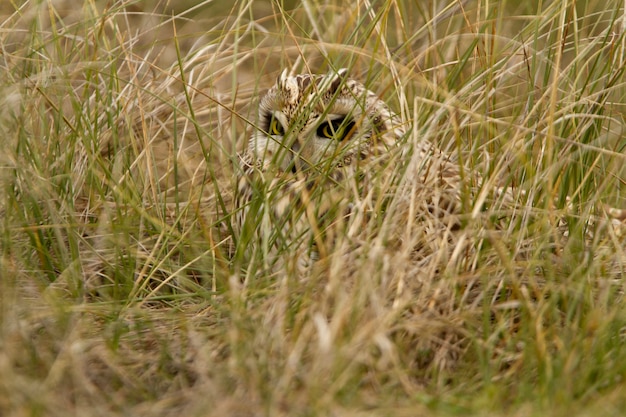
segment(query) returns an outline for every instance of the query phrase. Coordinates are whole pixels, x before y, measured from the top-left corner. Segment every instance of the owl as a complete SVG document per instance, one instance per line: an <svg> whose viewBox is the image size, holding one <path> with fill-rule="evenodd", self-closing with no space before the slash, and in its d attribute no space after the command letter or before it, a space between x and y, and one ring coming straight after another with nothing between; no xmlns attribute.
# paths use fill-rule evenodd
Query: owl
<svg viewBox="0 0 626 417"><path fill-rule="evenodd" d="M391 164L402 163L402 155L407 153L406 130L399 117L375 94L359 82L349 78L346 68L323 75L302 74L290 76L285 69L274 84L260 101L257 122L246 149L240 159L242 166L238 180L235 200L237 247L242 250L261 245L263 254L271 254L277 248L293 255L304 265L310 265L312 260L329 251L331 226L350 216L361 196L369 195L374 183L381 180L380 172ZM436 168L422 167L419 174L421 182L440 182L450 188L458 174L457 166L428 142L411 143L410 153ZM448 206L435 201L436 206Z"/></svg>

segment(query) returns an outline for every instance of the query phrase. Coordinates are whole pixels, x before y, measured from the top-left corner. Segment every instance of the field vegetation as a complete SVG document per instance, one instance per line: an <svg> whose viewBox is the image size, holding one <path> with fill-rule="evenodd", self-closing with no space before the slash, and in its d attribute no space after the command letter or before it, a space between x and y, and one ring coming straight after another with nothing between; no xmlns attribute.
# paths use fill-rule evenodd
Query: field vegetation
<svg viewBox="0 0 626 417"><path fill-rule="evenodd" d="M0 7L0 416L397 416L452 415L526 416L623 415L626 405L626 306L624 299L626 264L626 15L623 2L561 0L524 2L475 0L407 1L395 0L211 1L101 0L4 0ZM370 210L336 234L332 248L304 278L292 268L269 268L263 242L242 243L233 233L233 200L241 153L256 123L257 101L284 68L321 74L344 67L397 111L408 132L396 159L381 169L379 192L363 198ZM411 143L428 139L455 158L465 172L459 228L425 211ZM492 192L499 187L511 190L506 201ZM290 247L283 244L277 256L289 259Z"/></svg>

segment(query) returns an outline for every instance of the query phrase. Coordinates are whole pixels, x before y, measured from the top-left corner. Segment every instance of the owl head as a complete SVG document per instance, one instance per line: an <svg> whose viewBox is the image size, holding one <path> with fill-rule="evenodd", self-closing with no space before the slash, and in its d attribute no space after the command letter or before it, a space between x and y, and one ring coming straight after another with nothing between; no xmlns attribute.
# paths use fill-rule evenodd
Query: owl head
<svg viewBox="0 0 626 417"><path fill-rule="evenodd" d="M258 124L250 140L248 152L256 164L264 169L275 168L279 171L296 173L329 172L338 167L354 166L365 160L385 152L394 146L398 136L399 125L396 117L385 103L360 83L347 77L347 69L322 75L301 74L290 77L285 69L259 103Z"/></svg>

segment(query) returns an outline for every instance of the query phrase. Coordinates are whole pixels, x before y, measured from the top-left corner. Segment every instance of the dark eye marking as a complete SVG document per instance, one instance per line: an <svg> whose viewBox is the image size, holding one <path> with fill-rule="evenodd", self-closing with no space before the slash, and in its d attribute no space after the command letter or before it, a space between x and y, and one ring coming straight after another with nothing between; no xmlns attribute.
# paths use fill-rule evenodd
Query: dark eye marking
<svg viewBox="0 0 626 417"><path fill-rule="evenodd" d="M321 123L317 130L317 135L324 138L337 140L338 141L342 141L346 139L351 135L354 130L355 123L353 121L346 118L341 118Z"/></svg>
<svg viewBox="0 0 626 417"><path fill-rule="evenodd" d="M281 123L276 117L272 115L269 124L267 128L267 132L271 135L274 135L283 136L285 132L283 127Z"/></svg>

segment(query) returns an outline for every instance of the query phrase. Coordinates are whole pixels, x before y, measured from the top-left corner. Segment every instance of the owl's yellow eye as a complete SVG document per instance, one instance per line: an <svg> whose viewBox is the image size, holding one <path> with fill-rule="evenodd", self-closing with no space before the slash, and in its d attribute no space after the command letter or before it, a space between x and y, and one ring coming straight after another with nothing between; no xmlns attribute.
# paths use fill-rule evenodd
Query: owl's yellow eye
<svg viewBox="0 0 626 417"><path fill-rule="evenodd" d="M317 132L318 136L325 138L332 139L339 141L346 139L348 135L352 130L354 126L354 122L343 119L337 119L332 121L323 123L318 127Z"/></svg>
<svg viewBox="0 0 626 417"><path fill-rule="evenodd" d="M268 131L270 135L278 135L280 136L284 135L284 129L282 125L277 118L273 117L272 118L269 127Z"/></svg>
<svg viewBox="0 0 626 417"><path fill-rule="evenodd" d="M324 123L320 128L321 134L320 136L327 138L333 138L335 134L330 123Z"/></svg>

